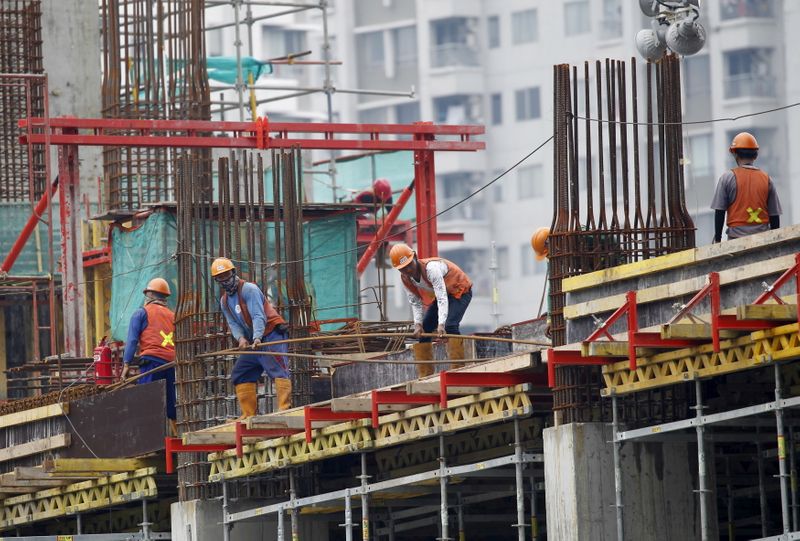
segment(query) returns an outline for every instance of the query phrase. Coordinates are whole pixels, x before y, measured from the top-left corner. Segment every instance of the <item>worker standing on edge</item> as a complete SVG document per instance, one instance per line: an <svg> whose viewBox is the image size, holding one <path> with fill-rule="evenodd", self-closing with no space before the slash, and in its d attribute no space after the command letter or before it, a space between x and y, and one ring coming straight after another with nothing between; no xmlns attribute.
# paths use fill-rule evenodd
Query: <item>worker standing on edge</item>
<svg viewBox="0 0 800 541"><path fill-rule="evenodd" d="M548 292L549 268L549 241L550 229L547 227L541 227L536 230L531 238L531 245L537 261L542 261L547 259L547 268L545 284L543 296L547 296L547 304L546 323L545 336L551 339L551 325L550 300ZM541 313L542 303L540 303L539 313Z"/></svg>
<svg viewBox="0 0 800 541"><path fill-rule="evenodd" d="M727 212L727 239L734 239L780 227L781 204L773 183L768 174L753 165L758 156L759 145L752 134L743 131L734 137L729 149L736 159L737 167L724 173L719 179L711 205L715 211L715 228L714 243L720 242Z"/></svg>
<svg viewBox="0 0 800 541"><path fill-rule="evenodd" d="M220 257L214 260L211 266L211 275L224 291L219 302L231 332L240 349L251 347L258 349L262 343L288 339L288 327L285 321L274 308L259 287L254 283L244 281L237 276L235 267L229 259ZM292 386L285 356L279 355L288 352L288 343L267 346L267 351L279 354L248 355L240 355L235 364L231 376L242 413L239 421L258 414L257 391L257 383L263 372L273 379L277 398L277 410L285 410L291 408L291 398Z"/></svg>
<svg viewBox="0 0 800 541"><path fill-rule="evenodd" d="M419 337L423 333L431 333L435 330L438 335L451 334L456 335L460 334L459 324L472 298L472 283L466 274L454 263L442 258L432 258L418 259L415 252L407 244L399 243L390 248L390 256L393 267L399 270L412 308L414 324L414 336L420 340L414 347L416 360L433 360L433 351L430 337ZM447 344L448 357L452 360L464 360L463 338L449 338ZM424 377L432 374L434 370L433 364L417 365L418 377ZM464 363L451 363L450 368L460 368ZM423 316L423 306L428 307Z"/></svg>
<svg viewBox="0 0 800 541"><path fill-rule="evenodd" d="M166 300L171 294L169 285L165 279L158 277L150 280L143 292L146 298L144 306L135 311L130 321L123 359L124 366L120 379L125 380L137 350L140 350L140 373L145 373L175 360L175 351L174 334L175 328L173 311L167 307ZM176 414L175 370L174 367L152 374L145 375L138 380L139 385L159 380L165 379L167 416L173 436L177 436Z"/></svg>

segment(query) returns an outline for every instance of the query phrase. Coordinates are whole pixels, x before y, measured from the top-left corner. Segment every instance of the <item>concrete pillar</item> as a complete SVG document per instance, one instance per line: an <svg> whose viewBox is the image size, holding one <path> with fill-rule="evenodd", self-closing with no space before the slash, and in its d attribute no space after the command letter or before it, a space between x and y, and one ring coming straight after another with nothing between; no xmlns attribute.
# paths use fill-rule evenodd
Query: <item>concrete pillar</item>
<svg viewBox="0 0 800 541"><path fill-rule="evenodd" d="M544 430L545 479L548 540L554 541L617 541L614 502L614 473L611 440L611 427L601 423L573 423ZM621 452L625 538L640 540L698 539L700 534L698 509L693 491L696 487L696 451L693 445L684 442L674 443L625 443ZM717 531L716 511L710 519L714 539Z"/></svg>
<svg viewBox="0 0 800 541"><path fill-rule="evenodd" d="M171 541L218 541L223 539L222 514L222 500L191 500L183 502L177 502L171 505ZM277 516L271 515L259 520L235 523L231 531L231 541L249 541L255 539L266 541L277 541ZM326 518L309 516L301 518L299 541L328 541L331 527ZM230 503L230 513L252 508L260 503L255 500ZM283 541L289 540L288 516L285 524L286 532ZM336 517L331 524L335 523L340 517Z"/></svg>

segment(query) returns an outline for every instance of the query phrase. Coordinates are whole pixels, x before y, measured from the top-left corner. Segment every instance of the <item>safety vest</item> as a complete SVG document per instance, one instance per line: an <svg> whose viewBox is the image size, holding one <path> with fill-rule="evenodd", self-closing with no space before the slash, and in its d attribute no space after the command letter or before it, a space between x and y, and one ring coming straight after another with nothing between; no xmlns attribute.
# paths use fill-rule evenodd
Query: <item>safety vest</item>
<svg viewBox="0 0 800 541"><path fill-rule="evenodd" d="M738 167L732 170L736 180L736 198L727 211L727 223L728 227L741 226L751 226L769 223L768 209L769 177L767 173L758 169Z"/></svg>
<svg viewBox="0 0 800 541"><path fill-rule="evenodd" d="M269 335L276 326L287 323L282 317L274 308L265 295L264 310L267 320L264 332L264 336ZM240 279L237 286L237 299L241 314L242 319L247 326L252 330L252 318L247 307L247 303L242 301L242 291L243 287L246 282ZM227 293L223 293L222 298L222 305L225 310L229 311L228 301L228 297Z"/></svg>
<svg viewBox="0 0 800 541"><path fill-rule="evenodd" d="M144 306L147 317L147 325L140 335L140 355L145 356L153 356L169 362L174 361L175 355L174 333L175 329L174 320L174 313L167 307L157 303L149 303Z"/></svg>
<svg viewBox="0 0 800 541"><path fill-rule="evenodd" d="M425 305L431 305L436 299L433 287L427 276L427 266L429 262L438 261L444 262L447 266L447 271L444 278L447 294L455 298L459 298L465 293L471 289L472 283L468 276L454 263L443 258L424 258L426 259L418 259L422 266L421 275L421 281L426 284L429 288L423 288L418 286L406 275L401 275L403 283L408 290L420 297Z"/></svg>

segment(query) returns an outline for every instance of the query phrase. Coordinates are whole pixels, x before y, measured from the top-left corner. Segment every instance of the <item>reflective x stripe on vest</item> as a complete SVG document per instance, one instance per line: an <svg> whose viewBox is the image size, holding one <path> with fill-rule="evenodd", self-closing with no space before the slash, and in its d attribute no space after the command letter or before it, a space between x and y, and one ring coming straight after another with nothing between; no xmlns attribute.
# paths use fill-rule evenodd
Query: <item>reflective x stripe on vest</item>
<svg viewBox="0 0 800 541"><path fill-rule="evenodd" d="M173 338L174 332L165 333L164 331L160 331L160 334L163 339L161 345L163 347L171 346L173 347L175 346Z"/></svg>
<svg viewBox="0 0 800 541"><path fill-rule="evenodd" d="M732 170L736 183L736 198L727 210L727 227L746 226L754 226L764 223L768 220L767 215L769 188L769 177L765 172L755 168L747 167L737 167Z"/></svg>

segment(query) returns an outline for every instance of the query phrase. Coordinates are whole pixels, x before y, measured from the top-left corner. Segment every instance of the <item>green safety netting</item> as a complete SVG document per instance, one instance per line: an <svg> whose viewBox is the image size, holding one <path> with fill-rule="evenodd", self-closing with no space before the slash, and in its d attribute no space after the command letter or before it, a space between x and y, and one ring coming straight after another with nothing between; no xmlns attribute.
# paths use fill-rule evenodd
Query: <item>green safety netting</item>
<svg viewBox="0 0 800 541"><path fill-rule="evenodd" d="M237 61L235 57L219 56L221 57L209 57L206 59L208 78L228 84L235 84L237 81ZM242 75L244 83L249 83L251 75L254 82L263 74L268 74L272 73L272 65L268 62L260 61L252 57L246 56L241 58Z"/></svg>
<svg viewBox="0 0 800 541"><path fill-rule="evenodd" d="M16 276L46 276L49 272L48 247L48 236L46 224L40 223L33 232L17 258L9 274ZM1 202L0 207L0 217L4 225L0 230L0 257L6 257L32 213L31 203L27 202ZM60 242L61 238L60 230L59 207L57 203L53 203L53 248L56 273L59 274L59 261L61 250ZM48 220L47 210L42 219Z"/></svg>
<svg viewBox="0 0 800 541"><path fill-rule="evenodd" d="M177 284L177 261L172 257L177 251L176 217L172 214L164 212L151 215L142 226L131 230L114 229L112 233L112 265L113 271L110 316L113 339L125 340L129 320L133 313L143 302L142 292L148 280L155 276L161 276L167 279L174 291L179 291ZM339 215L314 220L304 224L304 245L306 255L305 274L307 291L312 298L315 320L325 320L358 317L358 287L356 271L356 228L354 215ZM285 292L274 289L275 275L268 277L269 289L262 284L251 261L263 261L257 248L255 254L249 254L243 241L241 254L225 254L234 260L241 275L256 282L274 299L285 300ZM267 243L267 261L274 261L274 224L265 224L265 235ZM210 285L208 266L216 254L203 254L195 259L195 264L200 265L200 273ZM199 224L210 238L218 239L219 231L217 222L204 222ZM172 295L170 307L174 309L177 295ZM243 230L242 239L247 238Z"/></svg>

